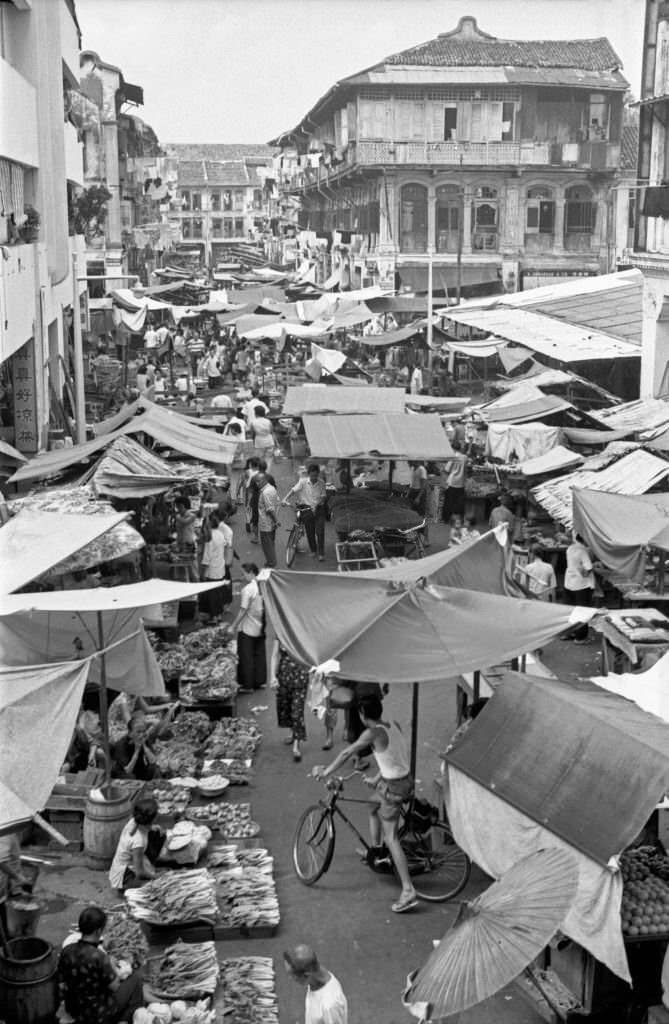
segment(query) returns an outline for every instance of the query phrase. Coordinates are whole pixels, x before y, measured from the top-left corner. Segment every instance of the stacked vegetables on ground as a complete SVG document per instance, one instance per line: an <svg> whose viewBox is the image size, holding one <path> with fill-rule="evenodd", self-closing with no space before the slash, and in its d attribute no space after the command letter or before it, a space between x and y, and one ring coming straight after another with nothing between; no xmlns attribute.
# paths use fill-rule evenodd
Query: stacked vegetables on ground
<svg viewBox="0 0 669 1024"><path fill-rule="evenodd" d="M251 807L249 803L232 804L228 803L211 803L203 805L190 807L185 814L190 820L207 824L212 830L217 829L229 838L251 838L259 834L260 827L251 817Z"/></svg>
<svg viewBox="0 0 669 1024"><path fill-rule="evenodd" d="M233 851L229 848L220 848L211 858L221 866L209 865L217 884L221 925L235 928L276 927L280 920L279 907L273 875L273 859L265 849L249 850L238 849Z"/></svg>
<svg viewBox="0 0 669 1024"><path fill-rule="evenodd" d="M622 928L624 933L630 937L647 936L669 933L669 857L661 854L653 847L643 846L624 852L620 862L624 886L621 910Z"/></svg>
<svg viewBox="0 0 669 1024"><path fill-rule="evenodd" d="M275 976L272 958L252 956L223 960L220 965L224 1007L226 1024L278 1024L279 1017L275 991Z"/></svg>
<svg viewBox="0 0 669 1024"><path fill-rule="evenodd" d="M250 783L253 777L252 761L249 757L245 759L237 758L216 758L209 760L205 759L201 771L201 776L205 777L212 774L220 774L227 778L231 785L245 785Z"/></svg>
<svg viewBox="0 0 669 1024"><path fill-rule="evenodd" d="M205 748L205 758L209 759L224 758L247 759L252 757L261 739L261 735L254 720L247 718L239 718L223 719L218 722L208 739Z"/></svg>
<svg viewBox="0 0 669 1024"><path fill-rule="evenodd" d="M180 924L202 920L214 921L218 914L215 880L211 874L204 869L184 871L168 871L139 888L126 890L125 896L130 914L137 920L143 920L155 925Z"/></svg>
<svg viewBox="0 0 669 1024"><path fill-rule="evenodd" d="M107 953L117 964L123 961L127 962L133 970L144 966L148 957L148 943L140 926L123 911L109 911L107 917L107 921L104 931L103 945Z"/></svg>
<svg viewBox="0 0 669 1024"><path fill-rule="evenodd" d="M219 968L214 942L188 943L179 942L166 948L156 968L151 981L151 989L155 994L167 999L195 999L205 995L213 994L218 984Z"/></svg>

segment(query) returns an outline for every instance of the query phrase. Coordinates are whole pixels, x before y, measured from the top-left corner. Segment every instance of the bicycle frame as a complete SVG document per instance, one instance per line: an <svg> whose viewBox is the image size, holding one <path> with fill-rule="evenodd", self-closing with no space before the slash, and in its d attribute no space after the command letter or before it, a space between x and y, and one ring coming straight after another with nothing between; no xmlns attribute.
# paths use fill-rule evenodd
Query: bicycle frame
<svg viewBox="0 0 669 1024"><path fill-rule="evenodd" d="M320 798L318 802L325 812L330 814L334 826L334 821L335 815L338 815L354 834L358 840L364 847L366 851L370 850L371 846L368 840L362 834L356 826L338 805L338 801L368 805L368 800L359 799L347 797L341 795L341 789L337 789L331 793L330 797L327 801Z"/></svg>

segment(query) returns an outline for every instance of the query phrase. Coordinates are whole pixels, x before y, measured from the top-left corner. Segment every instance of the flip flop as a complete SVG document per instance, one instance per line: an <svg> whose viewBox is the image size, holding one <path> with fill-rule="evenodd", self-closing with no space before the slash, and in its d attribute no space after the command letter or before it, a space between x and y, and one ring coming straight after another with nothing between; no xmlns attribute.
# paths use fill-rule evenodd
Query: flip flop
<svg viewBox="0 0 669 1024"><path fill-rule="evenodd" d="M415 894L409 897L402 897L395 903L391 906L391 910L396 913L404 913L417 907L419 902L417 897Z"/></svg>
<svg viewBox="0 0 669 1024"><path fill-rule="evenodd" d="M333 745L333 741L327 741L327 742L323 744L321 750L326 751L332 749Z"/></svg>

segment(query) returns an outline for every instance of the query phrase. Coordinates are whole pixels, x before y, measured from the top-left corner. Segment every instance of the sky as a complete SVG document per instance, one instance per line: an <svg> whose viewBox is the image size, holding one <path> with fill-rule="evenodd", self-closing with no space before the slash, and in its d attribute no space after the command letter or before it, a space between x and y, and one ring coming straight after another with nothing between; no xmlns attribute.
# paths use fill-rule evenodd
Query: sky
<svg viewBox="0 0 669 1024"><path fill-rule="evenodd" d="M84 49L96 50L102 60L120 67L126 81L144 88L144 106L137 114L154 128L161 143L263 142L294 126L335 81L376 63L384 57L455 28L461 15L473 15L482 30L502 38L557 39L606 36L622 60L625 75L638 98L640 85L644 0L75 0Z"/></svg>

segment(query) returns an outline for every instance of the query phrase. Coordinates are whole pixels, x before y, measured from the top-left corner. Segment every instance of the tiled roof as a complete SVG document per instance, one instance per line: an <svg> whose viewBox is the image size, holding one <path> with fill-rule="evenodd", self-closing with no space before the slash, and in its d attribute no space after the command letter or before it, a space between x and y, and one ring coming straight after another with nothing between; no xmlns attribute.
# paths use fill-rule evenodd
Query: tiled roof
<svg viewBox="0 0 669 1024"><path fill-rule="evenodd" d="M241 160L221 161L205 160L207 178L210 185L220 185L224 186L233 185L249 185L249 175L245 163Z"/></svg>
<svg viewBox="0 0 669 1024"><path fill-rule="evenodd" d="M225 187L250 186L254 187L260 184L255 165L248 167L243 160L224 161L202 160L179 160L177 165L178 187L217 186Z"/></svg>
<svg viewBox="0 0 669 1024"><path fill-rule="evenodd" d="M638 164L639 128L638 124L628 124L623 126L621 139L620 170L627 170L636 172Z"/></svg>
<svg viewBox="0 0 669 1024"><path fill-rule="evenodd" d="M205 181L204 164L202 160L183 160L178 163L177 175L179 186L198 185L204 185Z"/></svg>
<svg viewBox="0 0 669 1024"><path fill-rule="evenodd" d="M271 161L272 151L270 147L264 143L220 144L189 144L167 143L164 148L168 156L173 156L179 160L202 160L225 161L250 159L254 161L261 160Z"/></svg>
<svg viewBox="0 0 669 1024"><path fill-rule="evenodd" d="M621 67L621 61L606 38L562 40L508 40L495 38L479 31L474 18L463 18L455 31L442 34L431 40L387 57L378 65L413 65L429 67L467 66L488 67L566 67L594 71L603 71Z"/></svg>

